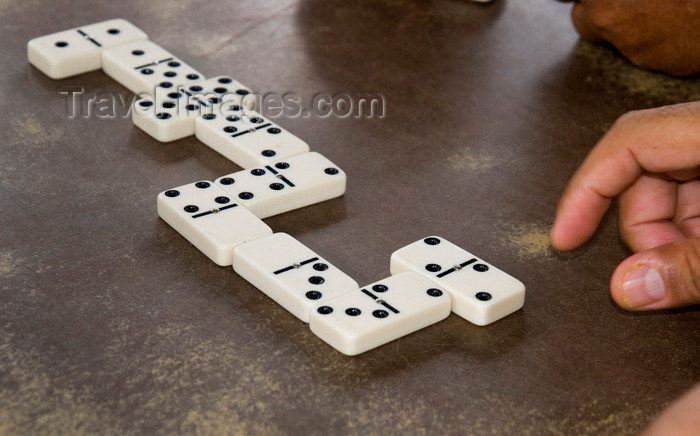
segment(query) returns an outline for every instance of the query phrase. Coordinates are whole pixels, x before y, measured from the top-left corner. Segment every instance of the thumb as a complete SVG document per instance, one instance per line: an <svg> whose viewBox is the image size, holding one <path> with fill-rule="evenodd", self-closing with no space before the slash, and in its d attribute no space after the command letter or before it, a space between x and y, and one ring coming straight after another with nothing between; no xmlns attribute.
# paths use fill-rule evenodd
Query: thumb
<svg viewBox="0 0 700 436"><path fill-rule="evenodd" d="M644 310L670 308L690 305L700 303L700 238L690 238L663 245L637 253L622 262L615 271L611 280L611 295L618 305L629 310Z"/></svg>

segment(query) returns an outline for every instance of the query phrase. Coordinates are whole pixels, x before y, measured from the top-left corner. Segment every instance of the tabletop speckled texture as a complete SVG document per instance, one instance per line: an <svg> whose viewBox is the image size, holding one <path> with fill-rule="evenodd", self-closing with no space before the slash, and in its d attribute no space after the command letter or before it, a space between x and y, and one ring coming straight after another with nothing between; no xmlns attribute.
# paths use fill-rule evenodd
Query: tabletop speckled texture
<svg viewBox="0 0 700 436"><path fill-rule="evenodd" d="M617 235L615 214L609 214L593 241L574 253L560 254L550 248L547 234L560 192L589 149L619 115L627 111L700 98L700 81L675 79L635 69L607 48L579 42L568 20L569 6L548 0L499 0L487 5L451 0L399 0L348 2L338 0L92 2L0 0L3 56L0 178L0 434L533 434L635 434L660 410L700 378L698 308L638 315L619 310L608 296L608 279L616 264L629 254ZM35 36L121 16L207 76L226 74L261 92L294 93L308 102L316 93L380 92L386 104L385 117L283 116L275 120L342 167L349 176L346 196L265 220L276 231L289 232L364 285L388 275L391 252L424 236L438 233L524 281L528 290L524 309L488 327L477 327L454 315L435 325L354 358L343 356L315 337L305 325L227 268L216 266L156 216L155 197L159 191L201 179L211 179L240 169L191 137L167 144L158 143L103 103L133 96L100 71L54 82L26 62L26 42ZM85 107L70 119L61 89L82 87Z"/></svg>

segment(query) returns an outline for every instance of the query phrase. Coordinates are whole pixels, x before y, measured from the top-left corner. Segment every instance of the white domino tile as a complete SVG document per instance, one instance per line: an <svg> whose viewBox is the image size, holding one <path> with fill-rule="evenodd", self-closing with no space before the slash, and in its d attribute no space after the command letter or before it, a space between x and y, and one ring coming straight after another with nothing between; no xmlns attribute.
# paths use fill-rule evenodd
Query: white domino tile
<svg viewBox="0 0 700 436"><path fill-rule="evenodd" d="M233 249L242 243L272 234L272 230L261 220L244 207L239 205L230 198L227 193L209 181L200 181L161 192L157 197L157 211L159 216L208 257L218 265L227 266L232 264Z"/></svg>
<svg viewBox="0 0 700 436"><path fill-rule="evenodd" d="M379 281L321 304L311 312L309 324L311 331L337 350L347 355L356 355L392 341L435 323L447 317L450 313L451 303L450 296L422 275L412 272L404 272Z"/></svg>
<svg viewBox="0 0 700 436"><path fill-rule="evenodd" d="M154 42L146 40L127 43L104 50L102 54L102 67L105 73L136 94L146 93L152 95L156 87L177 89L179 85L186 87L205 78L202 74L194 69Z"/></svg>
<svg viewBox="0 0 700 436"><path fill-rule="evenodd" d="M276 233L272 235L241 244L233 250L233 269L240 275L287 310L304 322L308 322L312 308L335 297L358 289L358 284L339 269L296 239L286 233Z"/></svg>
<svg viewBox="0 0 700 436"><path fill-rule="evenodd" d="M102 52L106 49L134 41L146 40L148 35L124 19L111 19L96 23L35 38L28 42L27 49L29 62L45 74L54 79L60 79L100 69L102 65Z"/></svg>
<svg viewBox="0 0 700 436"><path fill-rule="evenodd" d="M321 154L314 152L309 152L296 155L264 166L244 170L220 177L214 181L234 198L260 218L264 218L320 202L343 195L346 188L346 174L337 166Z"/></svg>
<svg viewBox="0 0 700 436"><path fill-rule="evenodd" d="M198 117L195 124L195 134L198 139L233 162L244 168L249 168L268 165L278 160L309 151L308 144L258 113L236 105L223 105L220 114L216 115Z"/></svg>
<svg viewBox="0 0 700 436"><path fill-rule="evenodd" d="M475 324L483 326L498 320L522 308L524 304L525 294L525 287L523 283L511 276L454 244L438 236L431 236L415 242L394 252L391 256L390 267L392 275L407 271L413 271L419 273L433 281L436 285L449 292L452 298L452 311L458 315Z"/></svg>

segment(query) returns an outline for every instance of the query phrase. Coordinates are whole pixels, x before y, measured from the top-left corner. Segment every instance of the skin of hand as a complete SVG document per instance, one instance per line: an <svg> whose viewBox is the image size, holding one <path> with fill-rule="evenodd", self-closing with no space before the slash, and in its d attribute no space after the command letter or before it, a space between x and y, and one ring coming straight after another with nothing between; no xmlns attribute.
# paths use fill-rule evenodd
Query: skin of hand
<svg viewBox="0 0 700 436"><path fill-rule="evenodd" d="M572 179L561 200L551 234L553 246L562 250L570 250L583 244L594 232L614 197L620 195L620 230L622 238L636 253L618 266L611 280L611 295L620 306L632 310L656 309L700 303L700 180L700 128L693 126L700 121L700 102L630 113L621 117L594 149ZM608 42L636 66L679 76L700 74L700 0L559 0L573 3L572 22L582 38L591 42ZM694 388L673 403L645 429L641 436L700 435L700 383Z"/></svg>
<svg viewBox="0 0 700 436"><path fill-rule="evenodd" d="M697 436L700 432L700 384L697 384L688 392L680 398L675 401L645 429L641 436L664 436L668 435L679 436Z"/></svg>
<svg viewBox="0 0 700 436"><path fill-rule="evenodd" d="M574 26L583 39L592 42L607 42L613 46L632 63L642 68L653 70L676 76L688 76L700 74L700 0L558 0L562 2L573 2L572 19Z"/></svg>
<svg viewBox="0 0 700 436"><path fill-rule="evenodd" d="M572 178L560 201L551 233L552 244L559 250L571 250L585 243L594 233L614 198L619 196L619 217L621 237L636 253L621 263L612 276L610 287L611 295L618 305L629 310L644 310L676 307L700 303L700 178L700 101L628 113L620 117L594 148Z"/></svg>

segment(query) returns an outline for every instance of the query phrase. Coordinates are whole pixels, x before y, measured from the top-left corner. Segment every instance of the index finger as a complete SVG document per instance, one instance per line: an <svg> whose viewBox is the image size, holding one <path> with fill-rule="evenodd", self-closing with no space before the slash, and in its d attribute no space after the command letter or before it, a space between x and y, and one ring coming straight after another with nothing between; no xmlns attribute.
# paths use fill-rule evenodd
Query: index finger
<svg viewBox="0 0 700 436"><path fill-rule="evenodd" d="M642 111L631 112L621 117L594 148L571 180L560 201L551 234L553 246L562 250L570 250L579 246L589 239L595 231L613 199L636 181L644 171L660 174L691 170L700 165L700 101Z"/></svg>

